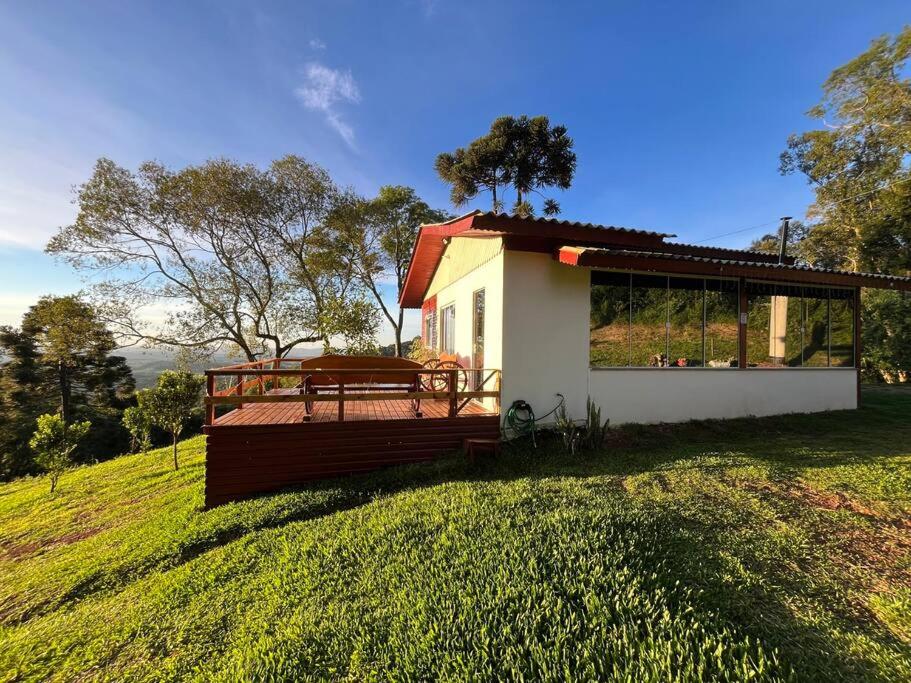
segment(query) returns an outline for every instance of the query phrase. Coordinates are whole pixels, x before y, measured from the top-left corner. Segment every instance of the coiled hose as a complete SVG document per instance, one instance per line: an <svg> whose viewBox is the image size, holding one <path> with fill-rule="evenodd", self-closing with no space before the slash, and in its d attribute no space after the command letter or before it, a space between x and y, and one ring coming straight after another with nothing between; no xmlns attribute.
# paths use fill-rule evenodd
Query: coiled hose
<svg viewBox="0 0 911 683"><path fill-rule="evenodd" d="M559 402L553 409L540 418L536 418L532 407L524 400L515 400L506 412L504 426L504 436L508 437L510 431L515 438L531 434L533 445L536 449L536 420L546 418L555 413L565 402L564 396L558 392Z"/></svg>

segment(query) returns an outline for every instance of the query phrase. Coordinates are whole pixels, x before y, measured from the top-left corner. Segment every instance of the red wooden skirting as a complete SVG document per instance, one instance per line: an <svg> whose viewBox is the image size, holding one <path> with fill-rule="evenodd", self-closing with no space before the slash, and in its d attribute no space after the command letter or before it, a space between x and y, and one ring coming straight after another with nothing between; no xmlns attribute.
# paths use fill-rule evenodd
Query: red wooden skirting
<svg viewBox="0 0 911 683"><path fill-rule="evenodd" d="M379 419L345 422L321 422L278 424L216 424L203 428L207 438L205 504L209 507L313 480L369 471L392 465L425 461L461 447L465 438L499 438L499 417L494 414L412 419Z"/></svg>

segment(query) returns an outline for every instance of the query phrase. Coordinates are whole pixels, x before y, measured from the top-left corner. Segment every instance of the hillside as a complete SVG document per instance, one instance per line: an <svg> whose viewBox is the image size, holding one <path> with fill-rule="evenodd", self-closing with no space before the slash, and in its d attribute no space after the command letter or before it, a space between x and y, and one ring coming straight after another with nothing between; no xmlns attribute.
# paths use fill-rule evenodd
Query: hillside
<svg viewBox="0 0 911 683"><path fill-rule="evenodd" d="M0 680L131 680L484 679L743 680L911 680L911 390L868 389L860 412L622 430L603 453L569 457L549 441L535 451L528 442L506 449L499 460L471 468L457 457L282 493L202 512L203 437L181 443L181 471L169 471L167 451L124 457L65 474L54 497L43 478L0 485Z"/></svg>

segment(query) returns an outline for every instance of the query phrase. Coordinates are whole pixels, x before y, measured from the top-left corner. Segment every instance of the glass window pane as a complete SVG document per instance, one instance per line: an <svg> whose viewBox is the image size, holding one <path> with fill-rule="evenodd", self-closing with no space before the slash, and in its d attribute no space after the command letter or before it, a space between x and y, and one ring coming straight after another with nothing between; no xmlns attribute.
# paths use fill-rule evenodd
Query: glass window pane
<svg viewBox="0 0 911 683"><path fill-rule="evenodd" d="M803 363L804 332L803 323L803 301L799 288L794 291L778 289L780 293L776 298L785 309L786 317L784 322L785 326L785 346L782 350L783 354L783 364L792 367L801 367Z"/></svg>
<svg viewBox="0 0 911 683"><path fill-rule="evenodd" d="M803 361L805 366L814 367L826 367L828 363L828 291L824 289L805 287L803 293L804 314L803 351Z"/></svg>
<svg viewBox="0 0 911 683"><path fill-rule="evenodd" d="M705 302L706 324L705 329L705 349L706 365L710 367L737 367L739 356L739 298L737 281L708 279L706 283Z"/></svg>
<svg viewBox="0 0 911 683"><path fill-rule="evenodd" d="M629 362L629 286L630 278L629 274L609 273L594 271L592 275L590 319L590 366L595 367L610 367L627 366Z"/></svg>
<svg viewBox="0 0 911 683"><path fill-rule="evenodd" d="M667 367L667 276L632 275L631 288L631 365L642 367Z"/></svg>
<svg viewBox="0 0 911 683"><path fill-rule="evenodd" d="M766 367L774 365L770 350L772 335L772 303L775 286L748 282L747 287L748 310L747 329L747 367Z"/></svg>
<svg viewBox="0 0 911 683"><path fill-rule="evenodd" d="M686 367L703 367L703 309L704 283L703 279L670 277L668 298L669 320L669 362L671 366Z"/></svg>
<svg viewBox="0 0 911 683"><path fill-rule="evenodd" d="M849 367L854 365L854 294L852 290L831 289L830 317L831 321L831 366L836 367Z"/></svg>
<svg viewBox="0 0 911 683"><path fill-rule="evenodd" d="M440 323L441 327L441 352L451 355L455 353L455 309L454 304L441 309L440 313L441 317Z"/></svg>

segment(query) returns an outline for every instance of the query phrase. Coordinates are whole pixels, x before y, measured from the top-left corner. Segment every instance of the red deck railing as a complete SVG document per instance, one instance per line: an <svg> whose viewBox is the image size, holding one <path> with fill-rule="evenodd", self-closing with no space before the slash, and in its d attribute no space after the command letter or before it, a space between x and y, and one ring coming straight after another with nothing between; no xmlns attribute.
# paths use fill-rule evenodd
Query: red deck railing
<svg viewBox="0 0 911 683"><path fill-rule="evenodd" d="M313 358L273 358L206 370L206 426L215 423L216 406L232 406L239 409L246 404L273 403L305 403L309 407L318 402L336 402L338 406L337 420L344 421L345 403L355 401L406 400L416 406L416 415L420 416L420 400L447 400L449 417L455 417L470 401L492 397L499 413L500 390L500 370L483 368L447 368L443 369L400 367L373 368L313 367Z"/></svg>

